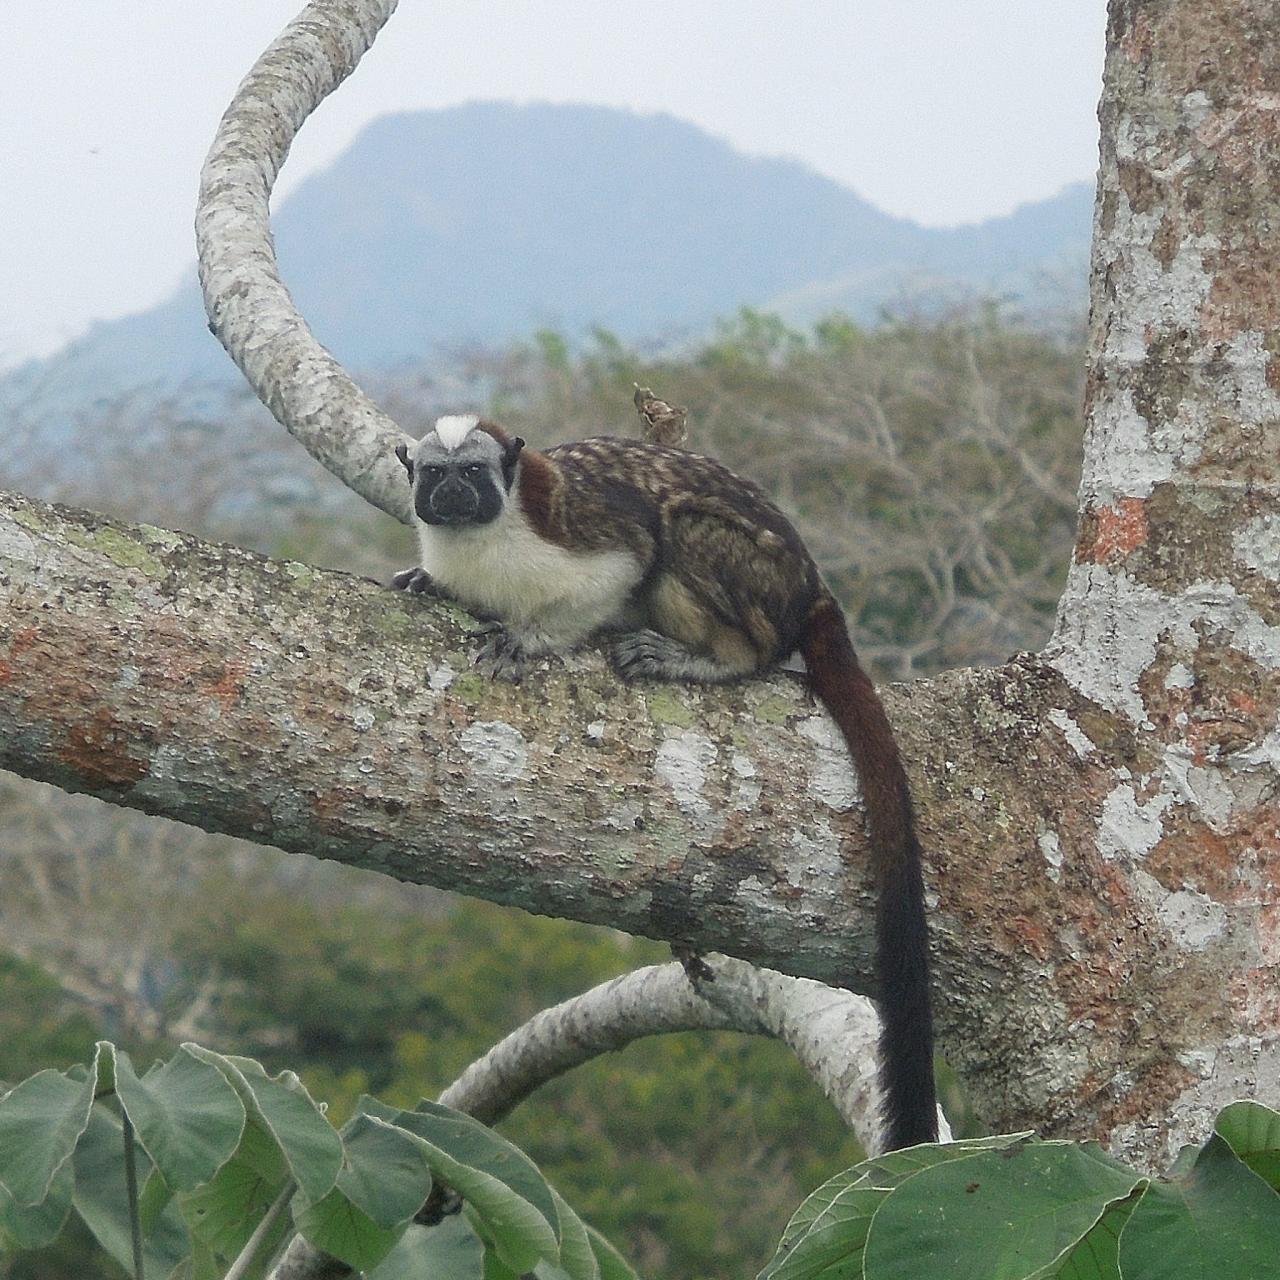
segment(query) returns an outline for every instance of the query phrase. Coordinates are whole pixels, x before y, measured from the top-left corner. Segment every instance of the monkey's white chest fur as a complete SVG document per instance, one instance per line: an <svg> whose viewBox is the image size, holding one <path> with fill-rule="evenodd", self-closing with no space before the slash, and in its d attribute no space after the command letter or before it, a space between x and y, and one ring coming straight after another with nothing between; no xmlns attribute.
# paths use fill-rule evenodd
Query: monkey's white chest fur
<svg viewBox="0 0 1280 1280"><path fill-rule="evenodd" d="M496 520L487 525L456 529L417 523L422 566L449 596L480 612L496 617L518 634L531 652L567 649L603 625L623 621L629 596L643 574L637 558L628 551L571 552L536 535L514 503L508 503Z"/></svg>

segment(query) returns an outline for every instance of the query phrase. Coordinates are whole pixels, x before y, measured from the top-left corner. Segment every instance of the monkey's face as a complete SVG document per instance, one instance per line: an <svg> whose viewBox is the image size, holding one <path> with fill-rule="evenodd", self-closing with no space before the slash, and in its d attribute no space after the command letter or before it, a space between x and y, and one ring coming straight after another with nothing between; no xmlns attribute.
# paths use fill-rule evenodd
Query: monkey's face
<svg viewBox="0 0 1280 1280"><path fill-rule="evenodd" d="M431 432L413 446L399 445L396 452L406 470L413 489L415 515L426 524L458 528L489 524L501 513L514 479L516 459L523 441L514 441L506 448L487 431L475 429L475 419L445 419Z"/></svg>

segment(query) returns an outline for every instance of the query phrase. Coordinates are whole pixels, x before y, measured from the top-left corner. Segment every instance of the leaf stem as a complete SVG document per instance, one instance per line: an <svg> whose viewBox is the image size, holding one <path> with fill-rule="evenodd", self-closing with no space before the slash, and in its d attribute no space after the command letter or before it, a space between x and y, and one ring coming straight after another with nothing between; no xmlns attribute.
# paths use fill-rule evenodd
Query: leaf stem
<svg viewBox="0 0 1280 1280"><path fill-rule="evenodd" d="M131 1233L134 1273L135 1280L145 1280L142 1230L139 1201L133 1126L127 1114L121 1107L126 1187Z"/></svg>
<svg viewBox="0 0 1280 1280"><path fill-rule="evenodd" d="M248 1270L258 1250L281 1212L289 1202L297 1188L296 1182L290 1178L285 1184L277 1197L273 1202L245 1245L224 1276L224 1280L241 1280Z"/></svg>

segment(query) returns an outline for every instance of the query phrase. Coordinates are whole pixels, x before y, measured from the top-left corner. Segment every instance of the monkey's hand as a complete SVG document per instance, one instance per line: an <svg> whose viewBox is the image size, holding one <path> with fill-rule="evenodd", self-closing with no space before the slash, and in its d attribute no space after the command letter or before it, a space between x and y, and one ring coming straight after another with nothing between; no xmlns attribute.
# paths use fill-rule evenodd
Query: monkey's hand
<svg viewBox="0 0 1280 1280"><path fill-rule="evenodd" d="M393 589L400 590L415 594L438 594L438 590L428 572L419 566L396 573L392 578L390 584Z"/></svg>
<svg viewBox="0 0 1280 1280"><path fill-rule="evenodd" d="M520 638L510 631L501 622L489 621L482 624L470 634L475 637L487 637L475 660L477 668L494 679L502 679L519 684L531 665L531 656Z"/></svg>

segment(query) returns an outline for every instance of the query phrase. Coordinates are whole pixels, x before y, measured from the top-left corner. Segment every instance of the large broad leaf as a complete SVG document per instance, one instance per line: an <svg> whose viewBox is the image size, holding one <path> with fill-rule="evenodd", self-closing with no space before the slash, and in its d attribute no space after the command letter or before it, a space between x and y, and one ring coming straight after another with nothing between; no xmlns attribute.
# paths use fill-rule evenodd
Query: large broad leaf
<svg viewBox="0 0 1280 1280"><path fill-rule="evenodd" d="M866 1280L916 1280L923 1275L945 1275L948 1280L1024 1280L1049 1274L1102 1217L1110 1205L1127 1197L1141 1181L1140 1175L1121 1169L1086 1149L1065 1142L1018 1145L1006 1151L983 1152L966 1160L944 1163L910 1177L885 1200L871 1221L865 1252Z"/></svg>
<svg viewBox="0 0 1280 1280"><path fill-rule="evenodd" d="M239 1144L245 1121L245 1109L233 1087L217 1067L194 1056L187 1048L180 1048L169 1061L154 1068L139 1080L126 1053L116 1052L116 1093L133 1126L142 1145L171 1190L187 1191L210 1180Z"/></svg>
<svg viewBox="0 0 1280 1280"><path fill-rule="evenodd" d="M455 1215L430 1228L411 1225L385 1260L368 1274L367 1280L484 1280L484 1245L460 1215Z"/></svg>
<svg viewBox="0 0 1280 1280"><path fill-rule="evenodd" d="M760 1280L809 1280L818 1276L830 1280L862 1276L862 1258L871 1219L891 1190L922 1171L942 1163L967 1159L987 1150L1007 1148L1025 1140L1028 1134L1010 1134L962 1143L919 1146L895 1151L863 1162L830 1178L805 1199L786 1227L774 1258L760 1275Z"/></svg>
<svg viewBox="0 0 1280 1280"><path fill-rule="evenodd" d="M403 1234L404 1228L427 1198L432 1178L420 1143L401 1130L370 1118L368 1114L358 1114L343 1130L344 1163L335 1188L313 1205L300 1193L294 1204L294 1221L299 1231L316 1247L339 1258L358 1271L371 1269L384 1259Z"/></svg>
<svg viewBox="0 0 1280 1280"><path fill-rule="evenodd" d="M95 1106L74 1155L75 1188L72 1205L104 1249L132 1275L132 1244L125 1176L122 1127L118 1119L101 1105ZM175 1205L171 1203L157 1215L151 1230L144 1235L144 1259L147 1277L167 1277L190 1252L189 1235ZM135 1141L135 1157L140 1181L150 1173L150 1160Z"/></svg>
<svg viewBox="0 0 1280 1280"><path fill-rule="evenodd" d="M344 1164L338 1178L337 1189L381 1227L390 1228L406 1223L425 1202L431 1187L431 1175L419 1143L401 1131L362 1114L356 1116L343 1129Z"/></svg>
<svg viewBox="0 0 1280 1280"><path fill-rule="evenodd" d="M1237 1157L1275 1190L1280 1191L1280 1113L1255 1101L1241 1101L1230 1105L1220 1113L1215 1123L1215 1131L1230 1147Z"/></svg>
<svg viewBox="0 0 1280 1280"><path fill-rule="evenodd" d="M1136 1206L1119 1240L1119 1262L1125 1280L1280 1280L1280 1197L1237 1158L1225 1140L1215 1134L1207 1143L1190 1173L1166 1183L1153 1183Z"/></svg>
<svg viewBox="0 0 1280 1280"><path fill-rule="evenodd" d="M249 1058L218 1054L193 1044L183 1046L192 1056L219 1069L250 1113L255 1115L282 1153L292 1175L309 1203L317 1203L334 1188L342 1164L342 1144L340 1138L294 1073L285 1071L272 1078L260 1064Z"/></svg>
<svg viewBox="0 0 1280 1280"><path fill-rule="evenodd" d="M97 1058L94 1067L78 1081L65 1073L46 1069L17 1085L0 1100L0 1183L19 1208L37 1206L46 1200L56 1174L71 1157L87 1124L97 1085Z"/></svg>
<svg viewBox="0 0 1280 1280"><path fill-rule="evenodd" d="M258 1116L251 1114L247 1120L237 1149L208 1183L180 1197L181 1210L194 1235L215 1253L226 1258L234 1258L245 1245L266 1211L290 1179L288 1166L273 1136L265 1127ZM288 1215L281 1215L281 1230L287 1229Z"/></svg>
<svg viewBox="0 0 1280 1280"><path fill-rule="evenodd" d="M425 1100L414 1111L398 1113L395 1125L419 1140L431 1173L463 1196L482 1222L500 1257L519 1274L531 1270L540 1258L558 1265L560 1252L560 1221L553 1194L532 1161L521 1151L472 1118ZM386 1123L370 1116L371 1124Z"/></svg>
<svg viewBox="0 0 1280 1280"><path fill-rule="evenodd" d="M1051 1273L1052 1280L1122 1280L1118 1257L1118 1245L1121 1232L1145 1190L1145 1182L1126 1199L1110 1206L1101 1218Z"/></svg>
<svg viewBox="0 0 1280 1280"><path fill-rule="evenodd" d="M315 1247L340 1259L356 1271L365 1271L377 1266L393 1250L405 1228L382 1228L336 1188L317 1203L308 1205L295 1204L293 1218L297 1230Z"/></svg>
<svg viewBox="0 0 1280 1280"><path fill-rule="evenodd" d="M56 1171L48 1193L40 1204L21 1208L8 1192L0 1188L0 1254L9 1249L29 1250L41 1248L55 1240L60 1233L71 1211L74 1180L72 1161L67 1161Z"/></svg>

